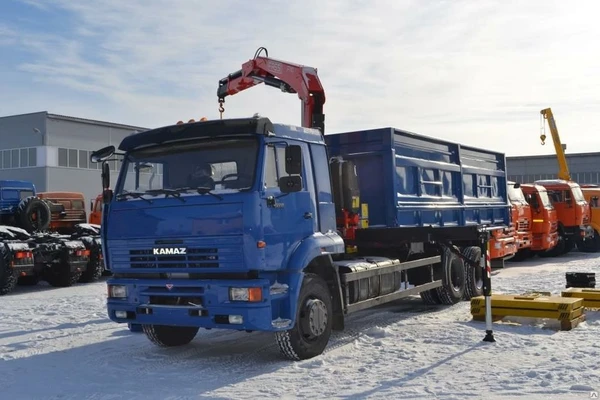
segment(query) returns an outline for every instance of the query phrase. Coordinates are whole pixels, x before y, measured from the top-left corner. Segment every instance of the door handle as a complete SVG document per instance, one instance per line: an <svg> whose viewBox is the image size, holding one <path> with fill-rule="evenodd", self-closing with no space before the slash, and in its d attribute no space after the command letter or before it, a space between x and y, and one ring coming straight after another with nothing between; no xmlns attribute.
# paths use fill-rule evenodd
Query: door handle
<svg viewBox="0 0 600 400"><path fill-rule="evenodd" d="M311 219L312 217L312 213L310 212L305 212L304 215L304 219Z"/></svg>

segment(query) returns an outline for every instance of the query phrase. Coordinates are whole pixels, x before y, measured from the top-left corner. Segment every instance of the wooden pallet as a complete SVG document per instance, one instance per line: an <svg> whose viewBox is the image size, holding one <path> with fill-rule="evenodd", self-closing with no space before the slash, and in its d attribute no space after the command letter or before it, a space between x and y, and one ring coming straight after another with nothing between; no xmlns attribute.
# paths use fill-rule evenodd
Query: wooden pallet
<svg viewBox="0 0 600 400"><path fill-rule="evenodd" d="M591 309L600 309L600 289L590 288L577 288L571 287L561 292L561 297L572 298L579 298L583 299L583 307Z"/></svg>
<svg viewBox="0 0 600 400"><path fill-rule="evenodd" d="M493 294L491 297L491 305L492 321L498 321L510 316L516 317L537 318L548 318L560 321L561 330L570 330L585 320L584 307L584 300L580 298L570 297L549 296L544 293L529 293L525 295L511 295ZM471 312L474 320L485 321L485 299L482 295L471 299Z"/></svg>

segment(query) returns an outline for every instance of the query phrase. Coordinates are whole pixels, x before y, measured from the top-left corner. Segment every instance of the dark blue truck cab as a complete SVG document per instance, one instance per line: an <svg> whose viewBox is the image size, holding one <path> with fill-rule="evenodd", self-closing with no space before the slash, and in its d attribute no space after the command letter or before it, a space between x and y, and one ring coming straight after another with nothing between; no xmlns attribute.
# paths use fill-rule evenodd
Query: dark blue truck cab
<svg viewBox="0 0 600 400"><path fill-rule="evenodd" d="M323 135L318 130L272 123L268 118L259 117L206 121L162 127L126 137L117 150L111 145L92 154L92 162L103 162L104 205L101 236L106 267L114 274L108 281L107 311L111 321L140 325L150 340L163 347L189 344L200 328L274 331L282 354L291 359L307 359L323 353L332 330L343 330L345 314L418 293L426 303L452 304L482 293L482 250L486 251L489 230L506 228L509 221L504 154L471 148L391 128ZM107 161L118 154L124 158L114 192L110 187Z"/></svg>

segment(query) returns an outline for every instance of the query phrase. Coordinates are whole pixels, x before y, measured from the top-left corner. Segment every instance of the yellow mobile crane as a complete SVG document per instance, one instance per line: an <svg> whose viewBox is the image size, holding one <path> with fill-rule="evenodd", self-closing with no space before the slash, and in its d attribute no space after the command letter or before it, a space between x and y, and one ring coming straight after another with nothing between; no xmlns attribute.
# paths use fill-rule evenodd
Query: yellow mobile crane
<svg viewBox="0 0 600 400"><path fill-rule="evenodd" d="M558 216L558 225L559 241L555 248L549 251L555 255L567 253L573 249L576 243L580 248L588 241L586 239L594 236L594 230L590 225L590 208L578 183L572 181L564 151L553 114L550 108L540 110L541 116L542 132L540 136L542 146L546 140L544 119L547 120L552 137L559 166L558 179L539 180L534 183L545 187Z"/></svg>
<svg viewBox="0 0 600 400"><path fill-rule="evenodd" d="M543 119L541 121L541 128L542 132L540 136L541 144L544 145L546 140L544 119L548 120L548 123L552 137L559 166L558 179L569 181L571 180L571 178L567 162L564 150L565 149L561 142L555 120L551 108L541 109L541 115Z"/></svg>

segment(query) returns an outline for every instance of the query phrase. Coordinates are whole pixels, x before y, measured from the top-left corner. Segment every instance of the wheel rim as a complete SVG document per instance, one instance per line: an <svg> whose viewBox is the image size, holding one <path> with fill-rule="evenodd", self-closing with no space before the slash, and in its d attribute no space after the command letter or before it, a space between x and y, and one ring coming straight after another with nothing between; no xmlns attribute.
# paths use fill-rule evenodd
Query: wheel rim
<svg viewBox="0 0 600 400"><path fill-rule="evenodd" d="M451 265L450 276L450 280L452 287L452 288L455 292L459 292L460 291L463 284L463 280L460 273L463 269L464 268L458 260L454 260Z"/></svg>
<svg viewBox="0 0 600 400"><path fill-rule="evenodd" d="M327 328L328 314L327 308L324 302L319 299L308 299L306 302L300 315L301 321L302 336L308 340L314 340L323 334Z"/></svg>

